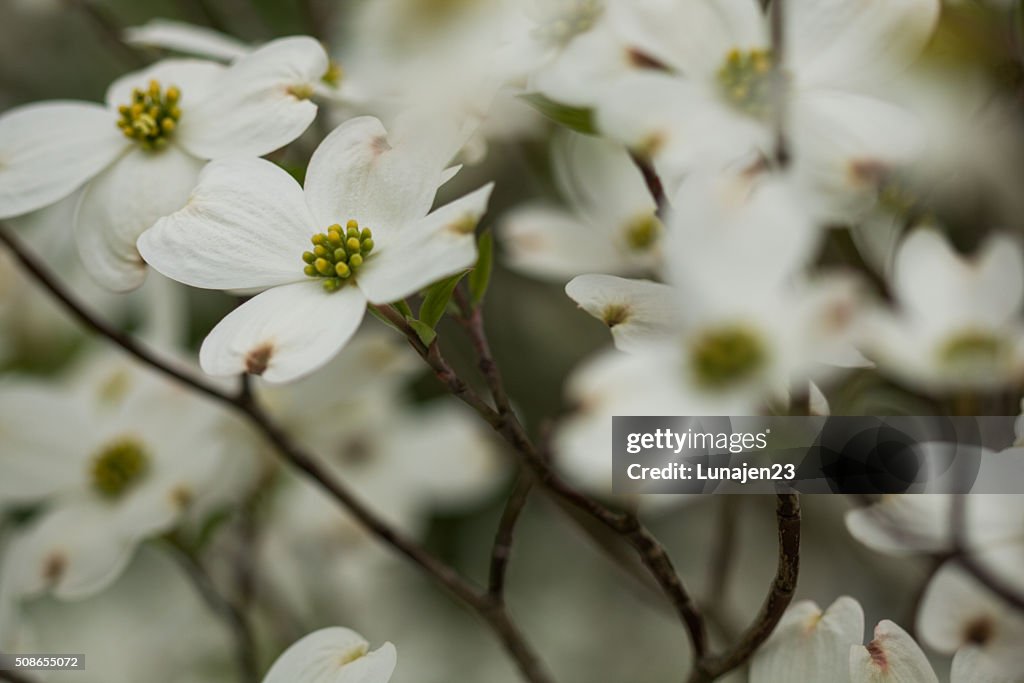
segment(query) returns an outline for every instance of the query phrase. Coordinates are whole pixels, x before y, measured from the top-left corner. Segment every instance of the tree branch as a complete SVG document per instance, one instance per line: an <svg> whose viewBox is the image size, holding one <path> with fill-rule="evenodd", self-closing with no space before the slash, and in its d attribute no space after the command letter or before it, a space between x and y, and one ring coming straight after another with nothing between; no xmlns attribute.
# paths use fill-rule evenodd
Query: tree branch
<svg viewBox="0 0 1024 683"><path fill-rule="evenodd" d="M386 306L377 307L378 312L405 335L410 344L422 357L452 393L477 411L522 459L532 472L538 485L548 493L581 510L621 536L636 552L674 608L687 631L696 659L701 660L707 653L707 635L703 616L681 581L667 552L661 544L632 513L614 511L571 485L560 477L551 466L548 457L535 447L513 410L497 364L492 356L484 327L482 313L479 308L471 310L465 297L456 289L456 300L462 311L462 321L469 333L479 360L479 365L493 396L497 410L490 407L461 380L442 355L437 340L427 348L398 311Z"/></svg>
<svg viewBox="0 0 1024 683"><path fill-rule="evenodd" d="M962 494L953 495L951 510L951 519L954 553L952 559L957 562L978 581L997 596L1016 609L1024 612L1024 595L978 560L970 548L967 536L966 511L966 495Z"/></svg>
<svg viewBox="0 0 1024 683"><path fill-rule="evenodd" d="M778 494L776 512L778 535L778 557L776 573L768 595L757 617L742 635L737 643L722 655L707 658L704 662L698 662L698 667L690 679L690 683L702 683L713 680L745 663L773 632L791 601L796 587L799 571L801 528L801 512L799 496L795 494Z"/></svg>
<svg viewBox="0 0 1024 683"><path fill-rule="evenodd" d="M132 68L137 68L145 65L148 61L141 51L126 42L122 35L122 29L108 11L91 0L64 0L64 4L70 9L81 11L93 26L96 32L114 53Z"/></svg>
<svg viewBox="0 0 1024 683"><path fill-rule="evenodd" d="M176 381L241 413L275 449L281 459L303 473L343 507L373 535L415 564L446 588L450 593L470 607L490 625L516 663L525 678L533 683L548 683L552 680L501 604L494 603L485 592L480 591L455 571L377 516L340 482L335 479L314 457L294 444L284 430L274 423L245 390L231 394L194 377L162 359L156 354L94 314L74 298L43 264L24 247L5 224L0 223L0 242L6 246L24 268L86 328L118 346L136 359Z"/></svg>
<svg viewBox="0 0 1024 683"><path fill-rule="evenodd" d="M519 477L506 503L492 547L489 576L489 585L488 592L491 597L497 600L504 600L504 591L507 568L510 560L515 528L528 499L533 485L532 478L528 473L522 472Z"/></svg>
<svg viewBox="0 0 1024 683"><path fill-rule="evenodd" d="M172 535L167 539L175 557L207 606L225 622L231 630L235 641L235 654L241 683L256 683L259 679L258 663L253 633L246 615L233 603L221 594L213 580L199 561L187 547Z"/></svg>

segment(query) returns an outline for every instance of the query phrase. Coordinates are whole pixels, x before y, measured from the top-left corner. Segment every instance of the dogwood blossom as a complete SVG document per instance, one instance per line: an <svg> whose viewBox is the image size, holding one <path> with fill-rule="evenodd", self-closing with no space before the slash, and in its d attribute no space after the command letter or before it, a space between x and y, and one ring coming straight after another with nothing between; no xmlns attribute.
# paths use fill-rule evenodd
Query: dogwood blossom
<svg viewBox="0 0 1024 683"><path fill-rule="evenodd" d="M388 683L396 665L396 648L390 643L386 643L377 649L370 651L368 642L356 632L343 627L333 627L319 630L304 637L287 649L274 663L263 679L264 683Z"/></svg>
<svg viewBox="0 0 1024 683"><path fill-rule="evenodd" d="M1024 323L1020 313L1024 295L1024 255L1018 242L1009 236L993 235L986 240L972 257L961 256L935 229L919 229L904 239L897 253L891 286L896 304L895 310L882 310L871 316L865 327L864 351L886 371L907 382L926 389L951 390L970 388L992 388L1017 383L1024 372Z"/></svg>
<svg viewBox="0 0 1024 683"><path fill-rule="evenodd" d="M453 151L450 137L416 135L390 140L379 119L362 117L346 122L325 139L311 158L304 190L284 171L265 160L237 158L210 163L184 208L164 218L138 240L138 248L146 261L166 276L195 287L236 290L266 289L225 317L205 339L199 356L203 369L212 375L255 374L279 382L296 379L321 367L346 344L360 324L367 304L387 304L408 296L442 278L472 266L477 255L473 230L486 208L491 184L429 213L437 189L446 178L445 167Z"/></svg>
<svg viewBox="0 0 1024 683"><path fill-rule="evenodd" d="M256 156L271 152L297 138L315 118L316 106L307 100L313 86L327 70L327 58L321 46L310 38L298 37L276 40L228 67L199 60L166 60L118 79L108 88L105 105L66 101L36 103L13 109L0 116L0 219L26 213L58 201L85 185L71 226L86 268L102 285L117 291L136 288L145 277L145 266L134 247L137 237L160 217L179 209L186 201L206 160L242 154Z"/></svg>
<svg viewBox="0 0 1024 683"><path fill-rule="evenodd" d="M140 542L172 529L192 506L202 504L204 496L228 456L228 447L218 432L223 417L205 401L121 362L121 368L108 368L97 382L93 373L85 373L81 381L68 387L24 380L5 384L0 390L5 437L0 449L5 475L0 482L0 504L39 506L40 510L17 533L5 551L3 564L8 590L20 597L49 592L64 599L79 598L104 590L125 569ZM61 415L61 429L54 429L50 415ZM190 429L180 429L183 419Z"/></svg>
<svg viewBox="0 0 1024 683"><path fill-rule="evenodd" d="M518 207L504 218L500 233L510 267L528 274L557 279L588 273L602 273L628 275L650 272L657 267L664 228L656 213L657 207L640 173L623 147L605 140L569 133L557 135L552 151L555 180L568 205L567 210L540 201Z"/></svg>
<svg viewBox="0 0 1024 683"><path fill-rule="evenodd" d="M750 683L819 683L825 679L848 683L938 683L938 677L921 648L903 628L889 620L880 621L873 631L872 640L863 646L864 614L858 602L848 597L840 597L824 612L811 601L798 602L787 610L775 632L755 655L751 666ZM980 681L1002 682L1011 680L993 675L983 666L977 667L973 652L963 651L954 659L952 683L966 683Z"/></svg>
<svg viewBox="0 0 1024 683"><path fill-rule="evenodd" d="M844 0L825 3L807 0L786 3L786 47L781 70L783 102L775 103L774 66L768 19L755 0L675 2L667 0L610 3L611 25L654 66L609 82L594 82L600 93L595 107L599 129L652 156L670 183L684 176L689 170L770 153L774 141L773 118L777 104L784 106L790 143L798 166L808 169L823 193L844 192L857 183L856 169L868 162L894 162L913 153L919 144L913 115L864 89L864 84L884 82L902 71L917 56L938 20L939 0L903 0L878 4Z"/></svg>

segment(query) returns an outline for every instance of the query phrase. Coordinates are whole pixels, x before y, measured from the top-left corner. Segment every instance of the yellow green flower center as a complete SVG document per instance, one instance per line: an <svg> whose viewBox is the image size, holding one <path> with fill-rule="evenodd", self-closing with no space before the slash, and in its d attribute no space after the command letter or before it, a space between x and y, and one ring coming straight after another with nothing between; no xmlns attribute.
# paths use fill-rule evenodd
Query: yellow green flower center
<svg viewBox="0 0 1024 683"><path fill-rule="evenodd" d="M727 55L724 63L717 72L718 84L723 95L730 105L744 113L759 118L767 117L771 113L772 99L772 79L773 57L771 51L767 49L744 50L734 49Z"/></svg>
<svg viewBox="0 0 1024 683"><path fill-rule="evenodd" d="M333 60L329 62L328 68L322 78L324 83L333 87L337 87L342 81L344 77L344 71L341 65Z"/></svg>
<svg viewBox="0 0 1024 683"><path fill-rule="evenodd" d="M533 34L535 38L544 42L559 44L563 44L568 42L578 35L589 31L596 23L603 11L603 3L599 0L556 0L555 7L548 20L533 30Z"/></svg>
<svg viewBox="0 0 1024 683"><path fill-rule="evenodd" d="M629 224L626 229L625 234L626 242L630 249L636 252L643 252L652 248L658 240L662 227L660 221L653 213L640 217Z"/></svg>
<svg viewBox="0 0 1024 683"><path fill-rule="evenodd" d="M1002 364L1008 354L1009 350L1005 340L985 331L967 330L950 336L939 348L939 357L944 364L957 368L976 369L980 367L995 368Z"/></svg>
<svg viewBox="0 0 1024 683"><path fill-rule="evenodd" d="M767 359L767 352L759 336L745 327L732 325L706 331L697 338L690 349L690 361L692 373L699 385L708 390L721 390L748 380L763 367Z"/></svg>
<svg viewBox="0 0 1024 683"><path fill-rule="evenodd" d="M133 88L131 102L118 107L120 116L117 125L125 136L139 143L145 150L159 150L166 147L177 126L182 113L180 108L181 92L177 87L172 85L163 90L159 81L151 80L147 89Z"/></svg>
<svg viewBox="0 0 1024 683"><path fill-rule="evenodd" d="M371 228L360 228L357 220L349 220L344 230L338 223L330 226L325 233L318 233L311 238L313 250L304 252L302 258L305 264L304 273L309 277L322 279L324 289L329 292L336 291L353 279L374 248Z"/></svg>
<svg viewBox="0 0 1024 683"><path fill-rule="evenodd" d="M124 437L110 443L100 450L93 458L90 472L93 486L102 496L111 499L117 499L141 481L147 473L150 459L142 443L131 437Z"/></svg>

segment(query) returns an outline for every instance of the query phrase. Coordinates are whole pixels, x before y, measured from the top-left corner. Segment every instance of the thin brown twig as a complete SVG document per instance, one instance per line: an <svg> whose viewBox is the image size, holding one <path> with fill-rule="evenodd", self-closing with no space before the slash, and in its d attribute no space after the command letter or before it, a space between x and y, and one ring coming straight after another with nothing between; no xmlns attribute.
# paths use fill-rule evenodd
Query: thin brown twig
<svg viewBox="0 0 1024 683"><path fill-rule="evenodd" d="M779 168L786 168L790 161L790 153L788 139L786 132L787 106L787 77L785 71L786 47L785 22L785 0L772 0L768 8L772 54L772 69L771 73L772 83L771 93L774 131L775 136L774 159Z"/></svg>
<svg viewBox="0 0 1024 683"><path fill-rule="evenodd" d="M532 478L527 472L522 472L508 498L492 545L489 575L488 594L498 600L504 600L504 593L507 571L511 555L515 529L527 502L533 485Z"/></svg>
<svg viewBox="0 0 1024 683"><path fill-rule="evenodd" d="M0 222L0 240L11 252L23 267L87 329L110 341L138 360L178 382L240 413L262 434L284 461L307 476L357 519L372 535L406 557L446 588L450 593L470 607L490 625L516 663L524 677L533 683L549 683L552 679L502 605L491 600L486 592L480 591L449 566L437 559L418 544L383 521L322 466L317 459L294 444L284 430L274 423L258 404L243 391L236 394L228 393L174 366L91 312L70 293L28 249L24 247L7 226Z"/></svg>
<svg viewBox="0 0 1024 683"><path fill-rule="evenodd" d="M259 679L258 663L253 632L246 615L238 606L221 594L212 578L200 562L186 545L172 535L167 539L175 557L207 606L225 622L231 630L235 641L235 657L241 683L256 683Z"/></svg>
<svg viewBox="0 0 1024 683"><path fill-rule="evenodd" d="M733 646L723 654L699 661L696 669L690 679L690 683L705 683L716 679L748 661L774 630L792 599L796 587L799 571L801 528L801 512L799 496L795 494L777 494L776 514L778 533L778 557L776 573L767 597L759 613L752 623Z"/></svg>
<svg viewBox="0 0 1024 683"><path fill-rule="evenodd" d="M707 652L707 633L703 616L683 584L665 548L639 520L635 514L615 511L573 487L556 473L545 454L535 447L510 405L497 364L491 354L479 308L470 310L464 296L456 289L456 300L463 312L463 321L469 332L479 360L479 366L491 391L498 409L491 408L459 377L443 357L436 339L428 348L400 313L388 305L375 307L379 314L405 335L410 344L429 365L439 380L456 396L473 408L522 457L524 462L532 471L538 485L545 490L581 510L621 536L636 552L674 608L687 631L696 660L704 659Z"/></svg>

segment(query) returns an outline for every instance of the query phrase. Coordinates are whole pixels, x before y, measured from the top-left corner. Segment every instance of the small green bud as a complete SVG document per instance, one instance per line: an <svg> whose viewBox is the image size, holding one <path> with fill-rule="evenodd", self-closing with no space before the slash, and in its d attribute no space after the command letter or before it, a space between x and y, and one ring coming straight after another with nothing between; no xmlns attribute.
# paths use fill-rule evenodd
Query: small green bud
<svg viewBox="0 0 1024 683"><path fill-rule="evenodd" d="M321 275L328 276L333 274L334 270L330 262L323 258L319 258L315 261L314 265L316 269Z"/></svg>
<svg viewBox="0 0 1024 683"><path fill-rule="evenodd" d="M352 236L347 239L346 243L346 247L349 252L358 252L360 248L360 242L357 236Z"/></svg>
<svg viewBox="0 0 1024 683"><path fill-rule="evenodd" d="M354 268L357 268L363 264L363 257L359 253L355 253L350 256L349 261L349 265Z"/></svg>
<svg viewBox="0 0 1024 683"><path fill-rule="evenodd" d="M316 256L313 252L305 251L302 256L303 261L308 264L312 264L316 260Z"/></svg>
<svg viewBox="0 0 1024 683"><path fill-rule="evenodd" d="M360 249L364 254L366 254L372 251L375 244L372 238L366 238L361 242Z"/></svg>

